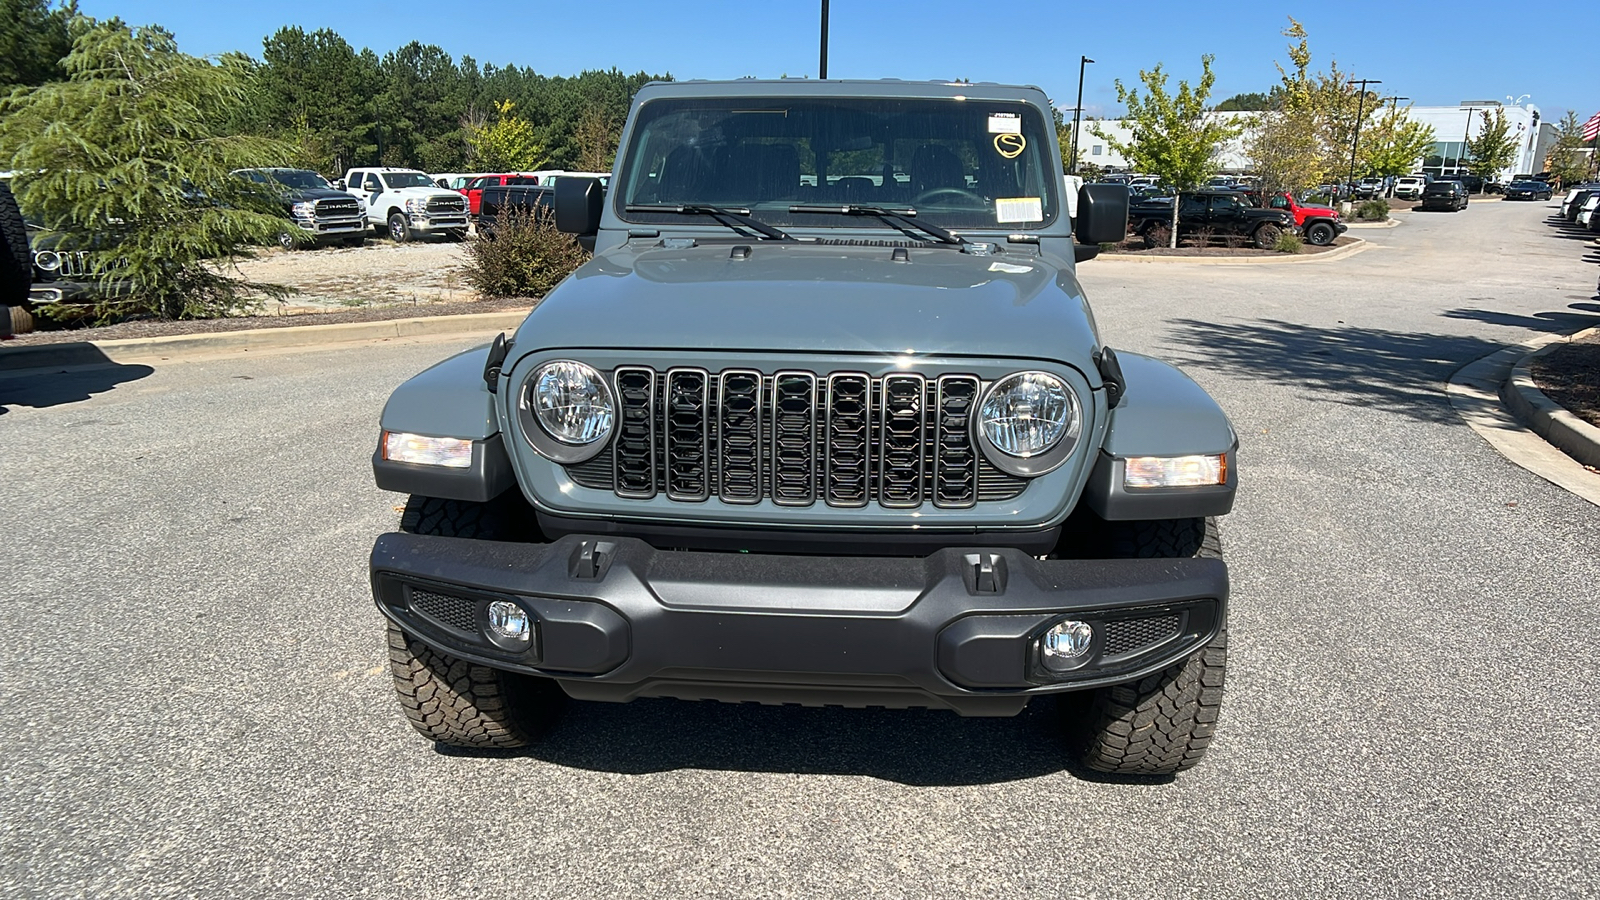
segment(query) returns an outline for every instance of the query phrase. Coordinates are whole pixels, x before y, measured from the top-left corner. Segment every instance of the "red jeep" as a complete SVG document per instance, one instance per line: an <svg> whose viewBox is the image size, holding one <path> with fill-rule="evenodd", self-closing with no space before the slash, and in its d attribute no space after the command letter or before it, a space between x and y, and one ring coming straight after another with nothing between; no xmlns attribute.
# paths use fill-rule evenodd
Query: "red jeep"
<svg viewBox="0 0 1600 900"><path fill-rule="evenodd" d="M1290 193L1278 193L1265 206L1290 212L1308 243L1319 246L1331 244L1337 236L1347 231L1348 226L1341 221L1337 210L1328 207L1300 205ZM1246 195L1255 206L1263 206L1261 193L1247 191Z"/></svg>

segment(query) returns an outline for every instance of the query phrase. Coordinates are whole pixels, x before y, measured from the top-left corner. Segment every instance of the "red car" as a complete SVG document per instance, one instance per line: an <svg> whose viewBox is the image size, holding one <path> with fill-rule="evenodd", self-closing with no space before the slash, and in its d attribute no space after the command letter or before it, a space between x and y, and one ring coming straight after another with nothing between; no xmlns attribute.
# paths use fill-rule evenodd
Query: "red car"
<svg viewBox="0 0 1600 900"><path fill-rule="evenodd" d="M1348 230L1348 226L1341 221L1338 211L1329 207L1300 205L1290 193L1280 193L1273 196L1266 205L1271 208L1284 210L1291 213L1307 243L1320 246L1330 244L1341 234ZM1263 205L1260 192L1247 192L1250 201L1258 207Z"/></svg>
<svg viewBox="0 0 1600 900"><path fill-rule="evenodd" d="M514 174L497 174L480 176L468 182L461 192L467 196L469 205L469 214L474 217L479 215L483 188L492 186L515 185L537 185L539 180L537 176L512 173Z"/></svg>

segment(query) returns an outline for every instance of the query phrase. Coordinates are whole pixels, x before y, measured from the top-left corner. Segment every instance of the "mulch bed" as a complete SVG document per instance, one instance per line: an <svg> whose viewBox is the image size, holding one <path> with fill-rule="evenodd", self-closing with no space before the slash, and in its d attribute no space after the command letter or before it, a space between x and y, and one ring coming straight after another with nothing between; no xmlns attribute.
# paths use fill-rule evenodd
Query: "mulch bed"
<svg viewBox="0 0 1600 900"><path fill-rule="evenodd" d="M1145 249L1142 238L1136 238L1123 242L1113 250L1107 251L1107 255L1160 256L1219 258L1235 257L1240 258L1256 258L1298 255L1311 255L1330 251L1356 242L1361 239L1343 234L1330 245L1323 246L1303 245L1300 254L1287 254L1274 250L1265 250L1247 246L1229 247L1217 242L1205 247L1196 246L1189 238L1181 239L1178 249L1164 248Z"/></svg>
<svg viewBox="0 0 1600 900"><path fill-rule="evenodd" d="M204 320L138 320L97 327L37 331L0 343L0 347L22 345L143 338L313 325L381 321L396 319L497 312L527 308L537 302L531 299L503 299L450 303L434 303L349 309L326 312L303 312L290 315L263 315Z"/></svg>
<svg viewBox="0 0 1600 900"><path fill-rule="evenodd" d="M1584 339L1571 342L1534 359L1529 365L1530 373L1539 389L1554 401L1589 423L1600 428L1600 331Z"/></svg>

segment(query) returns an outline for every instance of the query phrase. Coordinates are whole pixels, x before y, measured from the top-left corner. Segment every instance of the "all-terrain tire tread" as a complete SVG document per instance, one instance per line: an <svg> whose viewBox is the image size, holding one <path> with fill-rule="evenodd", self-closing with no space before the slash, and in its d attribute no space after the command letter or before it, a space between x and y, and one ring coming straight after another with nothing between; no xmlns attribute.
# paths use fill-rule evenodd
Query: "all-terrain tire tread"
<svg viewBox="0 0 1600 900"><path fill-rule="evenodd" d="M1082 761L1089 768L1116 775L1159 776L1185 771L1201 760L1212 742L1222 703L1227 654L1227 630L1225 622L1215 638L1191 656L1143 679L1094 691L1082 732ZM1120 547L1137 558L1168 557L1222 558L1221 539L1214 518L1127 523Z"/></svg>
<svg viewBox="0 0 1600 900"><path fill-rule="evenodd" d="M9 185L0 182L0 233L5 245L0 255L0 305L18 307L25 306L32 281L32 256L25 222Z"/></svg>
<svg viewBox="0 0 1600 900"><path fill-rule="evenodd" d="M390 623L388 627L389 663L396 691L408 722L424 737L442 744L483 749L514 749L526 746L535 737L516 716L506 674L440 653Z"/></svg>

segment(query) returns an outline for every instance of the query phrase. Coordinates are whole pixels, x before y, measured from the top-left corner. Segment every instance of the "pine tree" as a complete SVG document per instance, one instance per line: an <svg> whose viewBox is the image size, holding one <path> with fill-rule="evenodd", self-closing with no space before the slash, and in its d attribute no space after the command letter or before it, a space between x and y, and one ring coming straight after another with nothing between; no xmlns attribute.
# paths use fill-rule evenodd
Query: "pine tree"
<svg viewBox="0 0 1600 900"><path fill-rule="evenodd" d="M64 64L68 78L0 99L0 167L24 173L16 179L21 205L63 238L62 249L91 249L101 261L102 284L126 283L128 290L101 303L100 315L147 314L168 318L226 316L247 309L262 295L283 295L283 288L252 283L226 274L229 261L249 255L248 246L268 243L285 229L278 201L230 170L281 164L293 149L276 141L232 135L226 130L246 96L247 61L237 55L209 61L180 53L171 34L155 26L132 29L115 19L103 22L80 18L73 27L77 36Z"/></svg>

